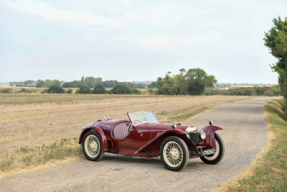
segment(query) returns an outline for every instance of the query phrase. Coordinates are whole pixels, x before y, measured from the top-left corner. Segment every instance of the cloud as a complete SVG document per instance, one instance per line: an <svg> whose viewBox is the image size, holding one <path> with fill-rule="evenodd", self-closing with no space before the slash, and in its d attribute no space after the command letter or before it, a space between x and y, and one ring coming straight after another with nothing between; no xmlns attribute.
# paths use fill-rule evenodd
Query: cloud
<svg viewBox="0 0 287 192"><path fill-rule="evenodd" d="M30 14L40 15L46 17L47 19L55 21L62 20L70 22L74 22L81 21L88 24L103 25L115 27L125 27L129 24L126 22L120 21L117 19L109 19L101 17L98 16L93 14L80 12L79 10L57 10L45 3L34 0L27 0L13 1L7 0L6 2L6 6L10 8L16 9Z"/></svg>

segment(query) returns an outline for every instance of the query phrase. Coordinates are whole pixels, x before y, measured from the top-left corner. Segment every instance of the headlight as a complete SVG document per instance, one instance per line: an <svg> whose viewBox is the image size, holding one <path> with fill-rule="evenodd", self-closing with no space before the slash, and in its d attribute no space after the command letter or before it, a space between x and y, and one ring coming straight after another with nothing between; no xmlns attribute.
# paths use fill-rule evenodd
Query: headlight
<svg viewBox="0 0 287 192"><path fill-rule="evenodd" d="M184 130L186 131L184 132L189 133L197 133L197 128L192 126L190 126Z"/></svg>
<svg viewBox="0 0 287 192"><path fill-rule="evenodd" d="M203 130L201 130L200 133L200 138L203 140L207 139L206 138L206 132Z"/></svg>

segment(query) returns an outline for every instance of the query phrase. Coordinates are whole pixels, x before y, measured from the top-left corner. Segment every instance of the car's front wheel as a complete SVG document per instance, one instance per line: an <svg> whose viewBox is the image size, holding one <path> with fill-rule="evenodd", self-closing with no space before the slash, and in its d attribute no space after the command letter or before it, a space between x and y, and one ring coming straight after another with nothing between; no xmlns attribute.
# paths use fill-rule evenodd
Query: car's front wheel
<svg viewBox="0 0 287 192"><path fill-rule="evenodd" d="M102 159L102 158L104 155L104 151L102 147L101 139L97 132L95 131L88 131L84 136L82 144L82 148L85 156L88 160L94 161Z"/></svg>
<svg viewBox="0 0 287 192"><path fill-rule="evenodd" d="M174 171L178 171L187 166L189 158L189 153L188 148L186 144L181 138L175 136L171 136L169 137L168 137L163 141L161 145L160 152L161 160L165 167L170 170Z"/></svg>
<svg viewBox="0 0 287 192"><path fill-rule="evenodd" d="M201 159L204 163L209 164L215 164L219 163L222 159L224 155L224 145L222 140L218 134L216 132L215 134L216 150L215 154L214 155L202 156Z"/></svg>

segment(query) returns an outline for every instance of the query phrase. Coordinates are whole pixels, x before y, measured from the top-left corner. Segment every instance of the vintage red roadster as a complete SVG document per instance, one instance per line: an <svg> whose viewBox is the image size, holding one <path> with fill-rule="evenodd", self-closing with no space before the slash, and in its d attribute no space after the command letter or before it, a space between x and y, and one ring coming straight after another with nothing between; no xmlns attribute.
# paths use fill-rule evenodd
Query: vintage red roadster
<svg viewBox="0 0 287 192"><path fill-rule="evenodd" d="M189 159L200 157L203 162L209 164L216 164L222 160L224 153L224 149L223 142L220 137L215 131L224 129L214 125L212 121L209 122L210 125L199 130L193 126L186 126L179 124L175 124L159 123L154 113L146 111L139 111L141 112L128 113L129 120L115 120L111 119L99 120L83 127L79 140L79 144L82 144L83 153L88 160L96 161L101 159L104 155L104 152L113 153L123 155L150 158L160 156L162 162L167 169L177 171L185 167L188 163Z"/></svg>

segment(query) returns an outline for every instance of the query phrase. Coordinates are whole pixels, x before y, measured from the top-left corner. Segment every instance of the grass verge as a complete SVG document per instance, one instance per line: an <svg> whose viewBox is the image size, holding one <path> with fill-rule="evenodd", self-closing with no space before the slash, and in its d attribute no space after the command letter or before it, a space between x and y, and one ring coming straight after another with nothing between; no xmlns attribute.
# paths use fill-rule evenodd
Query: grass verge
<svg viewBox="0 0 287 192"><path fill-rule="evenodd" d="M260 156L245 172L221 187L216 191L283 191L287 191L287 124L287 120L286 116L283 111L283 99L278 99L267 102L263 108L264 116L267 124L268 136L268 144L259 155Z"/></svg>
<svg viewBox="0 0 287 192"><path fill-rule="evenodd" d="M76 156L82 154L82 150L77 140L69 138L62 138L61 141L55 143L49 146L44 145L40 147L31 148L23 147L16 151L9 153L2 157L0 157L0 171L7 173L14 170L15 171L22 169L25 169L39 165L43 165L49 161L63 159L67 157Z"/></svg>

